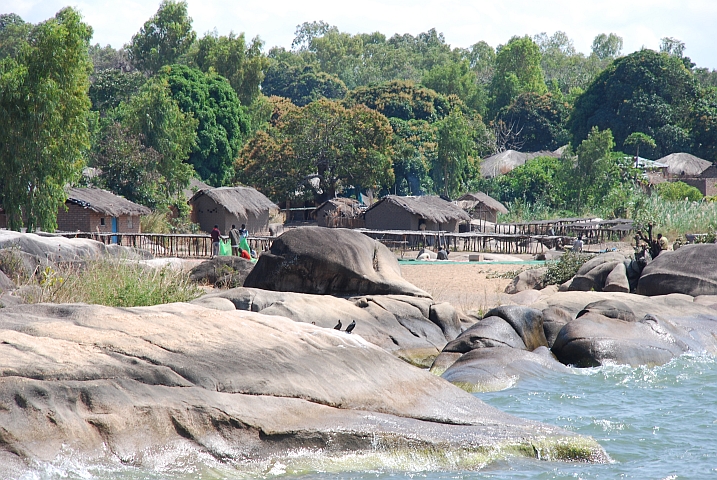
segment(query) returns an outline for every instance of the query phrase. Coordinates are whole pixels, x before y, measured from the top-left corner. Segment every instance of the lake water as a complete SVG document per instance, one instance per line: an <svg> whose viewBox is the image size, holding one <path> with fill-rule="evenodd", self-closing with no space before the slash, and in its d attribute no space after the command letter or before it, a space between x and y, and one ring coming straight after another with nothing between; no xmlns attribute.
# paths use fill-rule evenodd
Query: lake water
<svg viewBox="0 0 717 480"><path fill-rule="evenodd" d="M71 457L54 465L42 465L20 478L27 479L61 478L76 479L119 479L123 480L179 478L224 479L264 478L313 480L424 479L433 480L466 479L717 479L717 359L707 355L685 355L663 366L653 368L616 366L577 370L572 374L522 380L509 390L476 395L489 404L515 415L561 426L572 431L594 437L605 449L614 462L600 465L558 463L512 458L490 464L476 471L440 471L426 458L392 458L389 454L380 460L384 466L378 469L374 465L366 469L365 460L348 457L337 463L320 458L303 462L301 470L297 471L278 462L261 466L250 475L190 452L173 452L164 458L158 454L153 468L140 470L119 465L90 467ZM338 473L339 469L348 469L353 471Z"/></svg>

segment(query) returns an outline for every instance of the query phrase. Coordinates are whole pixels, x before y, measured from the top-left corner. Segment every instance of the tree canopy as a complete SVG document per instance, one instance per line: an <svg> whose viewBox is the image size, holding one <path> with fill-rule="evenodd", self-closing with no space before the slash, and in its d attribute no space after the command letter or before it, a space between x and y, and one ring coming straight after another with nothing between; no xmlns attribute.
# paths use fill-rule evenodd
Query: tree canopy
<svg viewBox="0 0 717 480"><path fill-rule="evenodd" d="M25 42L17 47L15 56L0 60L0 121L4 127L0 131L0 167L3 171L0 199L8 217L9 228L19 230L24 224L29 232L39 228L51 231L56 228L56 215L66 199L65 185L77 178L82 167L83 156L89 145L88 117L90 102L87 93L92 65L89 58L88 50L92 29L82 21L80 14L72 8L64 8L53 18L32 27Z"/></svg>

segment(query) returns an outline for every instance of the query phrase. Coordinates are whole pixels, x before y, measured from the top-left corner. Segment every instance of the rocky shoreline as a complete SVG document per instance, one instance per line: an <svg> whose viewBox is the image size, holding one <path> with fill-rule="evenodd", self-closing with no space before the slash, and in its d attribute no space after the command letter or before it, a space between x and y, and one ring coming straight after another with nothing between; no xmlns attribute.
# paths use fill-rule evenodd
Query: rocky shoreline
<svg viewBox="0 0 717 480"><path fill-rule="evenodd" d="M308 227L286 232L250 271L240 264L241 287L209 293L192 302L128 308L75 304L16 305L0 311L0 472L22 472L38 461L53 462L67 447L99 462L111 458L130 465L144 465L152 449L181 444L223 462L239 465L284 457L291 450L331 456L349 453L370 456L382 451L421 451L442 459L448 453L478 466L510 454L554 460L604 462L608 457L596 441L558 428L513 417L486 405L468 392L502 389L524 375L545 375L571 371L566 365L588 366L609 363L657 365L686 352L717 352L717 313L709 295L712 251L702 253L700 295L694 298L683 293L652 296L600 291L557 292L553 289L517 294L533 300L529 304L498 307L481 318L463 315L448 303L436 303L428 294L402 279L396 258L382 245L354 231ZM614 272L620 260L594 261L593 289ZM333 329L337 322L356 324L352 333ZM667 281L657 259L651 271L660 273L659 285ZM93 255L103 255L102 247L82 245ZM685 279L674 284L684 289L695 283ZM666 256L672 266L682 262Z"/></svg>

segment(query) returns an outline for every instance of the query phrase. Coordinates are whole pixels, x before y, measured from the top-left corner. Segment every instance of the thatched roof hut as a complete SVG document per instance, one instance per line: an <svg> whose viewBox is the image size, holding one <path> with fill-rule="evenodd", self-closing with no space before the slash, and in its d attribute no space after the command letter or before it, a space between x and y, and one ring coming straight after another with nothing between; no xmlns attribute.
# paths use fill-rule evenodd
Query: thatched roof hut
<svg viewBox="0 0 717 480"><path fill-rule="evenodd" d="M144 206L140 205L108 191L96 188L71 188L67 190L68 197L65 203L66 209L62 208L58 211L57 220L58 230L65 231L98 232L105 233L139 233L140 229L139 217L150 214L151 210Z"/></svg>
<svg viewBox="0 0 717 480"><path fill-rule="evenodd" d="M526 153L513 150L507 150L486 158L481 161L480 168L481 176L485 178L492 178L509 173L510 171L532 159L541 156L547 156L559 158L560 154L555 152L547 151L532 152Z"/></svg>
<svg viewBox="0 0 717 480"><path fill-rule="evenodd" d="M278 210L278 206L254 188L237 186L213 188L198 191L190 199L188 203L193 206L192 221L199 224L201 229L208 232L212 229L214 225L218 225L223 234L230 229L232 224L238 227L243 223L251 233L267 232L270 213Z"/></svg>
<svg viewBox="0 0 717 480"><path fill-rule="evenodd" d="M400 196L388 195L367 209L364 215L366 228L380 230L419 230L423 224L426 230L458 231L458 225L462 222L470 222L469 215L454 203L437 196Z"/></svg>
<svg viewBox="0 0 717 480"><path fill-rule="evenodd" d="M70 188L68 191L68 197L66 203L74 204L82 207L105 215L109 217L119 217L125 215L139 216L144 215L148 215L152 211L147 207L143 206L126 199L111 192L97 188Z"/></svg>
<svg viewBox="0 0 717 480"><path fill-rule="evenodd" d="M708 161L687 153L673 153L657 160L659 162L667 165L667 174L689 177L698 177L713 164Z"/></svg>
<svg viewBox="0 0 717 480"><path fill-rule="evenodd" d="M331 199L323 203L311 212L312 217L316 219L318 226L331 227L345 227L347 223L352 223L347 220L357 219L364 213L357 199L340 197Z"/></svg>
<svg viewBox="0 0 717 480"><path fill-rule="evenodd" d="M473 218L495 223L497 220L497 214L500 213L504 214L509 213L507 209L502 203L482 192L477 192L473 193L468 193L460 197L457 201L457 205L469 214Z"/></svg>
<svg viewBox="0 0 717 480"><path fill-rule="evenodd" d="M188 202L198 191L212 189L212 187L201 180L194 177L190 179L189 185L183 190L183 194Z"/></svg>

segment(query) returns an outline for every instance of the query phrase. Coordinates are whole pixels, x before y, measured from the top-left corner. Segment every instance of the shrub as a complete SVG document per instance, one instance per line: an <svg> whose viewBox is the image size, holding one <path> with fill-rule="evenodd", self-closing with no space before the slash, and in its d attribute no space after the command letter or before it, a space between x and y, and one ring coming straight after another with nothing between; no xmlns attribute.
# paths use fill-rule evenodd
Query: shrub
<svg viewBox="0 0 717 480"><path fill-rule="evenodd" d="M667 200L677 201L679 200L698 201L702 199L703 195L698 189L678 180L677 182L666 182L655 185L655 189L661 197Z"/></svg>
<svg viewBox="0 0 717 480"><path fill-rule="evenodd" d="M188 274L167 267L158 269L135 263L115 259L110 260L104 259L86 262L83 266L72 264L52 267L47 266L35 276L40 288L27 289L26 302L74 303L79 302L120 307L145 306L176 302L189 301L199 296L203 292L189 278Z"/></svg>
<svg viewBox="0 0 717 480"><path fill-rule="evenodd" d="M575 252L567 252L562 255L558 261L550 262L546 264L548 270L544 278L544 285L550 285L554 284L559 285L564 283L576 275L577 272L586 261L593 257L593 255L586 254Z"/></svg>

